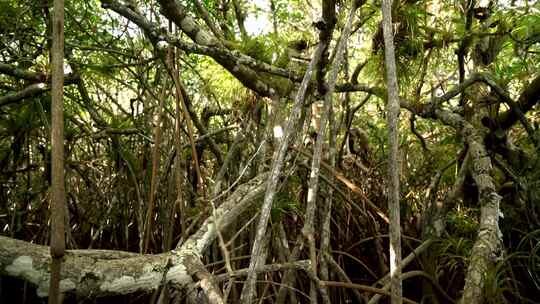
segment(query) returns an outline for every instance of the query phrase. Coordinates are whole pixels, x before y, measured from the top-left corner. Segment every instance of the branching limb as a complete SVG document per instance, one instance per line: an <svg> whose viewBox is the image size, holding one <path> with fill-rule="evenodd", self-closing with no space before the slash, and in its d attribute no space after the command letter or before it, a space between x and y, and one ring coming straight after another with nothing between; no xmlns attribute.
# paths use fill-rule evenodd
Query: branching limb
<svg viewBox="0 0 540 304"><path fill-rule="evenodd" d="M323 155L323 143L325 142L327 126L332 111L333 98L337 77L340 70L343 59L347 41L350 35L351 27L357 8L357 2L354 1L335 51L335 56L331 66L331 70L324 96L324 106L320 121L319 128L317 131L317 137L313 149L314 151L311 165L310 178L308 184L308 192L305 224L303 229L303 233L308 243L312 267L311 271L317 275L317 256L314 231L316 203L318 195L320 170L321 162ZM331 211L329 205L324 216L328 220L324 220L326 224L326 242L324 251L328 251L329 241L329 227L330 223L329 214ZM314 282L312 282L310 290L310 295L312 299L312 303L316 303L317 294ZM333 158L335 163L335 141L331 148L334 149ZM329 9L334 10L334 6L329 4ZM325 268L325 275L327 276L327 268ZM331 204L327 200L326 205ZM334 126L329 126L333 130ZM322 259L326 259L323 255Z"/></svg>
<svg viewBox="0 0 540 304"><path fill-rule="evenodd" d="M481 303L483 298L482 292L485 282L485 275L489 267L494 262L494 258L499 255L502 244L502 236L499 228L498 221L500 213L499 204L502 197L497 194L493 177L491 176L492 166L491 160L484 144L483 137L473 125L463 119L460 115L441 109L435 109L432 113L432 117L440 119L443 123L453 127L463 136L469 147L469 154L471 158L471 173L477 185L479 194L479 202L481 207L480 226L477 239L472 250L470 262L467 273L463 295L460 303Z"/></svg>
<svg viewBox="0 0 540 304"><path fill-rule="evenodd" d="M224 40L224 36L220 29L218 28L212 20L208 11L200 0L194 0L194 2L198 11L208 27L212 32L215 36L217 38L220 40Z"/></svg>
<svg viewBox="0 0 540 304"><path fill-rule="evenodd" d="M232 1L234 8L235 15L241 35L243 41L245 41L248 39L248 35L245 26L245 20L246 18L245 13L242 6L242 1L240 0L232 0Z"/></svg>
<svg viewBox="0 0 540 304"><path fill-rule="evenodd" d="M44 83L36 83L26 87L20 91L11 94L5 95L0 97L0 107L10 104L15 103L27 98L35 96L51 89Z"/></svg>
<svg viewBox="0 0 540 304"><path fill-rule="evenodd" d="M333 269L337 274L340 277L341 281L347 282L348 283L352 283L352 282L346 273L329 253L327 253L325 257ZM353 289L353 293L359 304L360 303L366 303L367 301L363 295L357 290L359 289Z"/></svg>
<svg viewBox="0 0 540 304"><path fill-rule="evenodd" d="M110 295L126 294L138 291L150 291L156 289L162 281L163 271L167 270L165 282L183 286L192 282L185 259L192 255L196 258L217 238L215 220L221 229L225 229L232 223L244 212L255 205L263 194L266 184L267 174L262 174L237 188L235 192L231 194L215 212L215 217L210 217L201 225L200 229L175 250L160 255L104 254L102 250L95 254L90 251L86 251L80 256L77 251L67 251L63 261L62 278L59 289L63 292L71 292L82 297L100 297ZM48 247L0 236L0 264L2 272L6 275L21 278L38 286L38 296L46 296L49 290L48 281L50 274L48 266L51 260ZM168 267L169 259L172 264Z"/></svg>
<svg viewBox="0 0 540 304"><path fill-rule="evenodd" d="M251 304L255 296L255 290L256 274L253 270L259 267L258 262L258 257L261 253L262 241L266 231L272 205L274 199L284 163L286 153L290 142L297 131L297 125L300 118L301 111L303 106L308 85L315 66L321 57L324 46L320 44L315 53L309 65L303 80L297 92L292 110L278 148L274 154L272 162L272 167L263 205L261 210L261 214L257 228L257 231L252 250L252 258L250 262L250 272L243 289L241 297L241 302L245 304Z"/></svg>
<svg viewBox="0 0 540 304"><path fill-rule="evenodd" d="M52 78L50 74L35 72L20 68L16 66L4 63L0 63L0 74L2 74L14 77L14 78L26 80L32 83L50 83ZM77 81L78 76L74 74L64 74L64 84L71 84Z"/></svg>
<svg viewBox="0 0 540 304"><path fill-rule="evenodd" d="M472 36L466 35L462 40L457 51L456 49L456 54L458 58L459 82L460 85L463 84L465 77L465 59L467 55L470 46L472 42ZM464 3L465 7L463 8L465 13L465 28L464 33L470 32L473 20L475 3L475 0L465 0ZM460 100L460 105L463 106L465 101L465 97L462 93Z"/></svg>
<svg viewBox="0 0 540 304"><path fill-rule="evenodd" d="M365 285L358 284L345 282L327 281L321 281L321 285L328 286L336 287L340 287L356 289L387 296L391 296L391 293L386 290ZM419 304L418 303L407 298L403 297L402 299L403 303L415 304Z"/></svg>
<svg viewBox="0 0 540 304"><path fill-rule="evenodd" d="M115 0L102 0L102 7L112 10L133 22L143 30L150 41L154 44L158 44L158 42L165 42L173 45L187 52L200 54L210 56L237 78L247 87L258 93L260 95L269 97L275 94L277 90L287 89L280 86L273 87L266 77L262 77L255 71L262 71L290 79L295 79L294 74L284 69L278 68L263 62L258 61L238 51L231 51L221 46L207 33L201 30L192 18L187 15L185 9L176 1L161 1L163 13L177 25L184 30L195 43L189 43L181 40L174 36L168 35L160 30L159 26L151 22L141 15Z"/></svg>
<svg viewBox="0 0 540 304"><path fill-rule="evenodd" d="M415 125L416 119L416 118L415 114L412 114L412 115L409 121L410 121L410 128L412 133L417 137L420 142L422 148L424 152L429 152L429 150L427 146L426 141L423 137L417 130Z"/></svg>
<svg viewBox="0 0 540 304"><path fill-rule="evenodd" d="M406 257L402 261L402 267L404 268L413 261L417 258L424 252L428 249L433 242L433 238L425 241ZM389 279L391 275L387 274L376 283L385 286L381 289L386 291L390 289L390 283ZM368 304L375 304L379 302L381 294L374 295L369 301Z"/></svg>

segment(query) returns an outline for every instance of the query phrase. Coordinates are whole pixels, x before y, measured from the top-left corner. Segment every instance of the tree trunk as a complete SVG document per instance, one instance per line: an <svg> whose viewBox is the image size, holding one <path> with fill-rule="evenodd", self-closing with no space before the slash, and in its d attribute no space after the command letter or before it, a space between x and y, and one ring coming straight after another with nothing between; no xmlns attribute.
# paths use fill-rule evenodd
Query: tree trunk
<svg viewBox="0 0 540 304"><path fill-rule="evenodd" d="M49 292L49 304L56 304L62 302L60 291L60 285L62 262L65 250L65 196L64 173L64 138L63 103L63 92L64 70L63 66L64 48L64 0L55 0L54 5L52 50L51 48L52 88L51 94L52 102L51 108L52 116L51 122L52 168L52 186L51 211L51 233L50 252L52 259Z"/></svg>
<svg viewBox="0 0 540 304"><path fill-rule="evenodd" d="M387 77L387 89L388 93L387 108L387 112L389 135L389 151L388 178L388 205L390 220L390 262L391 284L391 300L392 304L400 304L402 301L401 264L400 201L399 171L398 164L398 134L399 120L398 120L400 108L399 101L399 96L393 40L392 17L392 0L383 0L382 4L383 22L383 30L385 50L385 65Z"/></svg>

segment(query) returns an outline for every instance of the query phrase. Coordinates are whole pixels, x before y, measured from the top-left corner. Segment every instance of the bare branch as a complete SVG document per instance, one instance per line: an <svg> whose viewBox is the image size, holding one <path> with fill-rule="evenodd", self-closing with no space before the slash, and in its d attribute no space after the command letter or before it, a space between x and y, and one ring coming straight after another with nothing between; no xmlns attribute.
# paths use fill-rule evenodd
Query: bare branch
<svg viewBox="0 0 540 304"><path fill-rule="evenodd" d="M225 229L232 223L236 221L241 214L254 206L262 195L266 185L267 174L262 174L237 188L215 212L215 217L209 217L194 234L175 250L166 253L155 255L135 255L124 253L104 253L100 250L95 254L88 250L83 252L77 251L67 251L63 261L65 265L62 269L62 278L60 286L62 292L71 292L84 297L99 297L116 294L126 294L138 291L150 291L156 289L161 283L172 283L182 287L193 282L188 272L193 270L186 261L187 257L198 258L216 238L217 234L215 220L221 229ZM48 247L0 236L0 264L2 272L10 276L21 278L37 286L39 296L46 296L48 292L48 284L50 276L49 265L51 258Z"/></svg>

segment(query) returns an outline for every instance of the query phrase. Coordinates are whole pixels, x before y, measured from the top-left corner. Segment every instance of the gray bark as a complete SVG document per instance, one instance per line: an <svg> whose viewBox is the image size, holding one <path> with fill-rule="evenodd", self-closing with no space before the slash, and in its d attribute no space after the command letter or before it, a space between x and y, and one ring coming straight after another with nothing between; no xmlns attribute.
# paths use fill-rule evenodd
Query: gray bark
<svg viewBox="0 0 540 304"><path fill-rule="evenodd" d="M324 106L320 121L319 128L317 131L317 138L313 150L313 155L308 186L308 192L306 212L306 222L303 231L309 246L310 258L312 265L312 272L317 275L317 258L314 232L315 212L317 205L316 203L318 195L320 168L323 151L323 144L325 140L327 126L330 114L332 110L333 96L337 78L340 69L347 40L350 34L352 21L354 18L357 7L355 0L348 16L346 24L342 32L342 36L336 48L336 54L332 63L331 68L330 76L328 80L328 88L324 97ZM317 296L315 283L312 281L310 290L311 302L316 303ZM332 212L329 208L327 212Z"/></svg>
<svg viewBox="0 0 540 304"><path fill-rule="evenodd" d="M54 12L52 22L53 34L51 52L52 85L51 96L51 145L52 153L51 162L52 166L51 199L50 207L51 213L51 230L50 253L52 258L50 267L51 269L51 278L49 281L49 296L48 303L53 304L62 303L62 298L60 288L62 264L65 251L65 215L66 211L65 196L64 165L64 117L63 113L64 49L64 0L54 0Z"/></svg>
<svg viewBox="0 0 540 304"><path fill-rule="evenodd" d="M502 197L496 193L494 181L491 176L492 166L491 160L483 143L483 138L478 130L459 115L436 109L435 113L441 120L459 130L464 137L469 146L469 153L471 160L471 173L477 185L479 194L479 203L481 207L480 226L477 238L472 250L464 287L462 297L459 303L483 303L484 297L482 290L485 284L485 276L489 268L499 256L502 243L502 235L499 229L498 222L500 212L499 205Z"/></svg>
<svg viewBox="0 0 540 304"><path fill-rule="evenodd" d="M154 255L140 255L110 251L67 251L63 261L65 266L62 270L62 279L60 283L60 292L70 292L82 297L100 297L110 295L127 294L139 291L151 291L166 283L170 283L178 287L183 287L192 282L191 273L197 271L201 256L217 236L216 226L225 229L238 218L240 214L253 207L262 196L266 185L267 174L262 174L241 186L215 211L214 216L209 217L195 233L176 249L166 253ZM48 294L50 276L49 265L51 258L47 247L5 237L0 237L0 272L6 275L20 278L37 286L38 295L43 297ZM207 285L211 297L216 294L211 285Z"/></svg>
<svg viewBox="0 0 540 304"><path fill-rule="evenodd" d="M248 304L252 302L256 292L255 288L256 274L255 269L260 267L258 258L261 254L262 242L267 229L268 219L271 211L272 203L276 193L279 180L284 163L285 155L288 149L289 144L294 135L297 130L297 125L300 118L301 111L304 103L306 90L311 78L312 73L315 66L319 60L323 49L322 44L320 44L315 53L309 65L303 80L297 92L292 110L286 127L284 131L283 137L279 143L279 147L274 154L273 158L271 171L258 224L249 267L250 271L243 289L240 302Z"/></svg>
<svg viewBox="0 0 540 304"><path fill-rule="evenodd" d="M428 249L433 242L433 238L425 241L400 262L403 269L405 267L409 264L416 259L420 255ZM383 285L382 290L387 292L391 286L390 278L390 274L387 274L374 285ZM374 304L378 303L382 296L381 294L376 294L366 303L370 304Z"/></svg>
<svg viewBox="0 0 540 304"><path fill-rule="evenodd" d="M390 257L391 289L391 300L392 304L400 304L402 300L401 265L401 250L400 207L398 153L399 119L399 90L398 86L395 60L391 10L392 8L392 0L383 0L382 4L383 24L383 30L385 50L385 65L387 76L387 89L388 93L387 110L389 137L388 191L389 200L388 205L390 220Z"/></svg>

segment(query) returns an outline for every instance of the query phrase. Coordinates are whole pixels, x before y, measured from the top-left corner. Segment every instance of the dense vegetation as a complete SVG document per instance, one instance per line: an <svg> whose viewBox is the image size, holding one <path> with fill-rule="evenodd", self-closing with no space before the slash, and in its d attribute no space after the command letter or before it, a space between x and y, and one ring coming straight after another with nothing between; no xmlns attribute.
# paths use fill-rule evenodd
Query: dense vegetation
<svg viewBox="0 0 540 304"><path fill-rule="evenodd" d="M219 0L93 0L65 2L63 108L65 196L65 251L60 286L66 303L371 303L388 300L391 232L401 234L403 300L412 303L537 303L540 295L540 120L537 104L540 99L540 3L536 1L394 0L391 10L400 106L398 148L400 210L387 210L392 188L387 171L392 164L387 115L387 80L381 1ZM0 9L0 303L42 303L49 292L49 247L51 230L53 169L51 132L59 127L51 122L51 50L53 43L53 1L1 0ZM389 211L399 212L401 223L396 223Z"/></svg>

